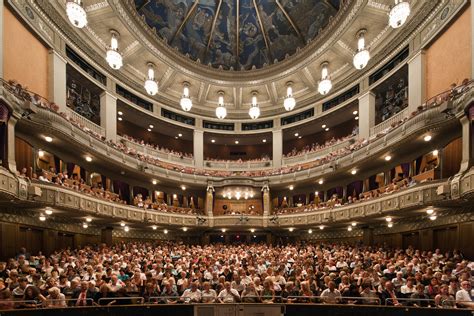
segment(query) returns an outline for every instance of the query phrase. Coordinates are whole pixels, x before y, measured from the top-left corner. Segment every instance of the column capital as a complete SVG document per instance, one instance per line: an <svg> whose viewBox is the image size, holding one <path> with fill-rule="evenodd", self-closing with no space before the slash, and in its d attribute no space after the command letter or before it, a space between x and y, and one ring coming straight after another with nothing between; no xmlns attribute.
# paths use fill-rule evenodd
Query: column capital
<svg viewBox="0 0 474 316"><path fill-rule="evenodd" d="M358 98L359 100L368 96L376 98L375 97L376 95L371 91L373 90L369 90L361 94Z"/></svg>
<svg viewBox="0 0 474 316"><path fill-rule="evenodd" d="M407 61L407 64L411 64L415 59L421 56L421 57L425 56L426 52L424 49L422 49L415 52L412 56L411 55Z"/></svg>
<svg viewBox="0 0 474 316"><path fill-rule="evenodd" d="M58 51L54 49L51 49L47 52L51 55L54 55L56 57L65 64L68 64L68 62Z"/></svg>
<svg viewBox="0 0 474 316"><path fill-rule="evenodd" d="M117 97L113 94L110 92L106 90L104 91L100 94L100 97L104 97L104 96L112 98L115 100L117 100Z"/></svg>

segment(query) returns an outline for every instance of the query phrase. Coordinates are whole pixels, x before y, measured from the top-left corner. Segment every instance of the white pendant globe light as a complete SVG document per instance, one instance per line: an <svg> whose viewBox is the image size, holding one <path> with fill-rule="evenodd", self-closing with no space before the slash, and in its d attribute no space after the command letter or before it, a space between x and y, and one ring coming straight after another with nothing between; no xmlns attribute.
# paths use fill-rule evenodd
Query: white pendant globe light
<svg viewBox="0 0 474 316"><path fill-rule="evenodd" d="M82 1L80 0L71 0L67 2L66 3L66 13L68 17L68 18L72 25L78 28L82 28L86 26L87 24L87 15L82 5Z"/></svg>
<svg viewBox="0 0 474 316"><path fill-rule="evenodd" d="M115 70L117 70L121 68L123 64L122 56L118 51L118 42L119 34L116 30L112 30L110 31L111 35L111 43L110 47L107 51L106 56L106 60L111 68Z"/></svg>
<svg viewBox="0 0 474 316"><path fill-rule="evenodd" d="M360 70L366 67L370 58L370 54L366 47L365 46L365 36L366 30L364 29L359 31L357 36L358 38L358 45L356 53L354 56L353 61L354 67L359 70Z"/></svg>
<svg viewBox="0 0 474 316"><path fill-rule="evenodd" d="M156 81L155 82L154 69L154 64L150 62L148 64L147 62L148 71L147 75L147 79L144 84L144 87L148 94L152 96L156 95L156 94L158 91L158 85Z"/></svg>
<svg viewBox="0 0 474 316"><path fill-rule="evenodd" d="M225 118L227 114L227 111L224 105L224 93L223 91L219 91L218 94L218 105L215 112L216 112L216 117L221 120Z"/></svg>
<svg viewBox="0 0 474 316"><path fill-rule="evenodd" d="M260 110L257 101L257 97L258 93L255 91L253 92L252 93L252 102L251 106L249 110L249 116L253 119L257 119L260 115Z"/></svg>
<svg viewBox="0 0 474 316"><path fill-rule="evenodd" d="M189 96L189 84L188 82L184 82L183 85L183 95L181 99L180 100L180 105L183 111L188 112L191 110L192 106L192 101Z"/></svg>
<svg viewBox="0 0 474 316"><path fill-rule="evenodd" d="M395 4L391 9L389 15L389 25L393 28L395 29L401 27L406 21L411 12L410 8L410 4L406 1L400 0L395 0Z"/></svg>
<svg viewBox="0 0 474 316"><path fill-rule="evenodd" d="M289 82L285 85L287 85L287 95L285 99L284 100L284 104L283 104L286 111L290 111L293 110L296 105L296 101L294 97L293 98L292 82Z"/></svg>
<svg viewBox="0 0 474 316"><path fill-rule="evenodd" d="M321 80L319 81L318 88L318 92L322 95L326 95L330 91L332 87L332 83L329 75L328 68L329 62L325 62L321 64Z"/></svg>

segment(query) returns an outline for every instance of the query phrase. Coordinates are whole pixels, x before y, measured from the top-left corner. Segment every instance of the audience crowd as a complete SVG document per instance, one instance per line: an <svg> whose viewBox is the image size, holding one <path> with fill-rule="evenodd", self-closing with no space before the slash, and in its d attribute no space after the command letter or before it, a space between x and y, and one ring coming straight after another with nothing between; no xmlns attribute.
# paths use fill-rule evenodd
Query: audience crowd
<svg viewBox="0 0 474 316"><path fill-rule="evenodd" d="M472 286L474 282L474 263L468 260L458 251L420 251L412 248L402 249L342 244L302 243L271 246L263 244L238 244L230 245L216 244L201 246L173 242L145 243L121 243L111 247L103 245L57 251L48 256L41 254L31 255L23 248L16 257L0 263L0 309L105 305L126 305L144 302L150 304L262 302L383 305L446 308L474 308Z"/></svg>

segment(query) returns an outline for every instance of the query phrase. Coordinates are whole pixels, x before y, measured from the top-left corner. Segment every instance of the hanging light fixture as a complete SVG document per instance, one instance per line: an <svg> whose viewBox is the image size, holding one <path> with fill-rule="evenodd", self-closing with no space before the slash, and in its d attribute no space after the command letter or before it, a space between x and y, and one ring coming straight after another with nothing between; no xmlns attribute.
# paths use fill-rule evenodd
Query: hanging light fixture
<svg viewBox="0 0 474 316"><path fill-rule="evenodd" d="M292 83L291 81L286 84L287 88L287 95L285 99L284 100L284 107L286 111L290 111L293 110L296 104L296 101L294 97L293 96Z"/></svg>
<svg viewBox="0 0 474 316"><path fill-rule="evenodd" d="M330 91L332 87L332 83L329 75L328 68L329 63L324 61L321 65L321 80L319 81L318 88L318 92L323 95L326 95Z"/></svg>
<svg viewBox="0 0 474 316"><path fill-rule="evenodd" d="M191 110L192 106L192 101L189 96L189 84L188 82L184 82L183 85L183 95L181 99L180 100L180 105L183 110L183 111L188 112Z"/></svg>
<svg viewBox="0 0 474 316"><path fill-rule="evenodd" d="M395 29L401 27L406 21L411 12L410 8L410 4L406 1L400 0L395 0L395 6L392 7L389 14L389 25L393 28Z"/></svg>
<svg viewBox="0 0 474 316"><path fill-rule="evenodd" d="M120 36L118 32L114 30L110 30L111 36L111 44L109 49L107 50L106 55L106 60L111 68L115 70L117 70L121 68L123 64L122 56L118 51L118 40L119 36Z"/></svg>
<svg viewBox="0 0 474 316"><path fill-rule="evenodd" d="M154 69L154 64L150 62L147 63L148 70L147 79L144 84L145 89L149 95L154 96L158 91L158 85L156 81L155 82Z"/></svg>
<svg viewBox="0 0 474 316"><path fill-rule="evenodd" d="M227 113L227 111L224 105L224 93L223 91L219 91L218 94L218 105L215 111L217 119L223 119L226 117Z"/></svg>
<svg viewBox="0 0 474 316"><path fill-rule="evenodd" d="M253 119L257 119L260 115L260 111L259 106L257 102L257 98L258 92L254 91L252 93L252 102L251 106L249 110L249 116Z"/></svg>
<svg viewBox="0 0 474 316"><path fill-rule="evenodd" d="M71 0L67 2L66 3L66 11L68 18L72 25L78 28L82 28L86 26L87 24L87 15L82 5L82 1L80 0Z"/></svg>
<svg viewBox="0 0 474 316"><path fill-rule="evenodd" d="M355 68L359 70L365 68L368 63L370 59L370 54L366 47L365 46L365 36L366 30L364 29L360 30L357 34L358 41L358 45L356 53L353 58L353 63Z"/></svg>

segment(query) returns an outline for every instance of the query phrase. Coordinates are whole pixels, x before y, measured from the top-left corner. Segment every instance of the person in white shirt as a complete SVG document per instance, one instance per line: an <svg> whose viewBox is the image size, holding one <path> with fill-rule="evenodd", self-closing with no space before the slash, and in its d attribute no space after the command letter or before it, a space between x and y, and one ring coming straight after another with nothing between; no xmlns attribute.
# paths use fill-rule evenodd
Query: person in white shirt
<svg viewBox="0 0 474 316"><path fill-rule="evenodd" d="M203 285L203 289L201 292L202 303L214 303L217 297L217 294L215 290L213 288L212 290L209 282L204 282Z"/></svg>
<svg viewBox="0 0 474 316"><path fill-rule="evenodd" d="M470 281L463 281L461 284L461 289L456 292L456 300L457 304L463 307L474 309L474 303L471 296L470 292L471 286L469 282Z"/></svg>
<svg viewBox="0 0 474 316"><path fill-rule="evenodd" d="M49 295L47 298L47 307L52 308L50 307L59 308L67 307L65 297L65 295L61 293L60 292L59 288L55 287L53 287L48 290Z"/></svg>
<svg viewBox="0 0 474 316"><path fill-rule="evenodd" d="M201 302L202 294L200 290L199 291L197 282L192 282L191 284L191 288L185 290L182 295L180 300L186 303L197 303Z"/></svg>
<svg viewBox="0 0 474 316"><path fill-rule="evenodd" d="M233 303L240 302L240 296L237 290L231 288L231 283L229 282L225 282L224 285L225 288L220 292L217 298L220 303Z"/></svg>
<svg viewBox="0 0 474 316"><path fill-rule="evenodd" d="M321 294L321 297L324 303L329 304L336 304L338 303L340 298L341 298L341 294L339 290L336 289L336 284L332 281L328 283L328 288L324 290Z"/></svg>

